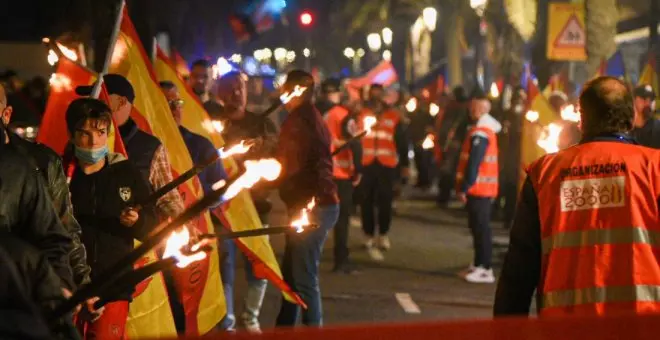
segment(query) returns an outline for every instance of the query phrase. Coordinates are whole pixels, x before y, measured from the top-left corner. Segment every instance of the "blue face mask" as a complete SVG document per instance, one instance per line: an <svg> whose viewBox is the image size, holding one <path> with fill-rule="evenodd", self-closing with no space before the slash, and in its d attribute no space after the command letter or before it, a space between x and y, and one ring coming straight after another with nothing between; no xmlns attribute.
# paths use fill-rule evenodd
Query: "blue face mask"
<svg viewBox="0 0 660 340"><path fill-rule="evenodd" d="M75 157L83 163L88 164L95 164L102 160L107 155L109 151L107 146L91 149L82 148L75 146Z"/></svg>

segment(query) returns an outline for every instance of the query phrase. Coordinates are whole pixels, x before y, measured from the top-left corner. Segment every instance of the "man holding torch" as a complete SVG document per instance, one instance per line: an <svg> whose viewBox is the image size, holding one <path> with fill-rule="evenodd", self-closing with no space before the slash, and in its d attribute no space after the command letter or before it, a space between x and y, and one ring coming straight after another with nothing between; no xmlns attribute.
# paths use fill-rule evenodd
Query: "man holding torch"
<svg viewBox="0 0 660 340"><path fill-rule="evenodd" d="M357 101L351 101L345 106L340 104L341 100L340 84L338 80L332 79L325 81L321 86L321 90L324 97L326 111L321 111L331 134L333 154L338 152L333 158L333 177L337 186L340 203L340 213L334 229L334 272L355 273L354 269L350 267L348 246L350 213L352 209L354 187L360 184L362 168L362 149L360 141L353 138L358 134L356 116L359 106ZM349 147L343 151L337 150L346 143L350 143Z"/></svg>
<svg viewBox="0 0 660 340"><path fill-rule="evenodd" d="M306 207L312 207L313 222L320 228L304 234L288 234L282 268L284 279L306 304L308 308L302 311L302 323L308 326L322 326L322 311L318 272L323 245L330 229L335 225L339 212L337 188L333 180L333 172L331 152L331 135L321 115L312 103L314 83L312 75L299 69L289 73L285 82L282 86L282 92L286 94L285 107L289 113L281 128L277 157L281 164L283 171L278 181L280 185L280 196L286 205L290 216L295 216ZM294 326L301 307L284 299L276 322L277 326ZM302 92L298 95L290 95Z"/></svg>
<svg viewBox="0 0 660 340"><path fill-rule="evenodd" d="M234 71L226 74L216 80L216 97L219 102L215 111L208 111L212 118L222 120L224 127L221 133L226 145L234 145L246 140L250 142L251 146L248 152L234 158L238 161L245 159L267 158L274 155L277 144L276 128L268 117L258 116L246 110L247 102L247 76L239 72ZM249 287L245 299L245 311L241 318L243 323L247 330L255 332L260 332L260 326L258 318L265 294L268 281L255 277L251 262L244 256L247 279ZM234 240L224 240L222 247L221 271L227 306L227 315L220 325L224 330L233 330L235 326L235 320L233 304L233 292L237 247ZM251 189L251 193L257 212L262 223L267 223L271 205L268 199L269 191L262 189ZM214 106L204 105L208 109Z"/></svg>
<svg viewBox="0 0 660 340"><path fill-rule="evenodd" d="M142 177L137 169L121 155L109 153L107 144L108 134L112 121L110 108L101 101L90 98L80 98L73 101L69 106L66 113L66 124L73 148L65 156L65 168L70 181L71 199L76 219L80 222L82 229L82 240L89 252L88 263L91 268L91 278L93 283L103 271L111 266L120 258L132 251L135 238L142 238L156 223L155 212L149 207L143 207L139 212L130 206L143 201L150 195L149 183ZM93 339L97 337L105 339L123 339L129 304L132 298L132 288L112 296L103 296L107 302L103 315L97 321L81 323L81 330L86 339Z"/></svg>

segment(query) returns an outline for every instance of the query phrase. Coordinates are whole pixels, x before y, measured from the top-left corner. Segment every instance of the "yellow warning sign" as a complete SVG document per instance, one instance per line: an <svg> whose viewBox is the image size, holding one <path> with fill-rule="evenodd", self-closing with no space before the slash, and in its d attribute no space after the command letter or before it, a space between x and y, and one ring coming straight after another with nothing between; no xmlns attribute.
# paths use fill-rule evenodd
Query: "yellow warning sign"
<svg viewBox="0 0 660 340"><path fill-rule="evenodd" d="M583 61L587 59L586 50L586 36L584 12L584 3L549 3L548 29L547 46L547 59L557 60Z"/></svg>

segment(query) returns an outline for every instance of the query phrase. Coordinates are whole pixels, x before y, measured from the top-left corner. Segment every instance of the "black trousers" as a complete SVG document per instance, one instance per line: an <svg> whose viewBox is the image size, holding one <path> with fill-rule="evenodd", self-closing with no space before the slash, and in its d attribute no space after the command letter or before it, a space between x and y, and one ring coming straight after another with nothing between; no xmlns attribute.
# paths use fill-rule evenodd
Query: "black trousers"
<svg viewBox="0 0 660 340"><path fill-rule="evenodd" d="M353 205L353 194L354 188L351 180L346 180L334 179L338 189L338 193L340 201L340 209L338 219L334 228L334 261L335 267L347 264L349 256L349 250L348 246L350 218Z"/></svg>
<svg viewBox="0 0 660 340"><path fill-rule="evenodd" d="M431 166L432 168L431 157L432 155L430 151L422 148L421 146L415 145L414 148L414 157L415 165L417 172L417 181L416 186L421 187L429 187L431 184Z"/></svg>
<svg viewBox="0 0 660 340"><path fill-rule="evenodd" d="M480 266L490 270L492 264L492 231L490 225L492 203L491 205L491 198L483 197L468 196L467 200L468 220L468 224L472 234L474 250L474 266Z"/></svg>
<svg viewBox="0 0 660 340"><path fill-rule="evenodd" d="M362 227L365 234L371 237L375 235L376 228L375 207L378 211L378 217L379 235L385 236L389 231L392 217L393 187L395 179L396 168L388 168L376 162L364 167L361 187L363 198L361 206Z"/></svg>

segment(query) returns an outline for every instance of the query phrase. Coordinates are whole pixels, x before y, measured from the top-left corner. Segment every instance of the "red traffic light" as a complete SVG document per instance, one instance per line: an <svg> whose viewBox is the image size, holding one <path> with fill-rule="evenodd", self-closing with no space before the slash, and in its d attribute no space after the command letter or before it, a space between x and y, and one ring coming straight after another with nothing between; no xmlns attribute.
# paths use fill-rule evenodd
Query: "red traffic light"
<svg viewBox="0 0 660 340"><path fill-rule="evenodd" d="M303 26L307 26L311 25L313 21L313 17L311 13L309 11L305 11L301 13L300 17L300 21Z"/></svg>

